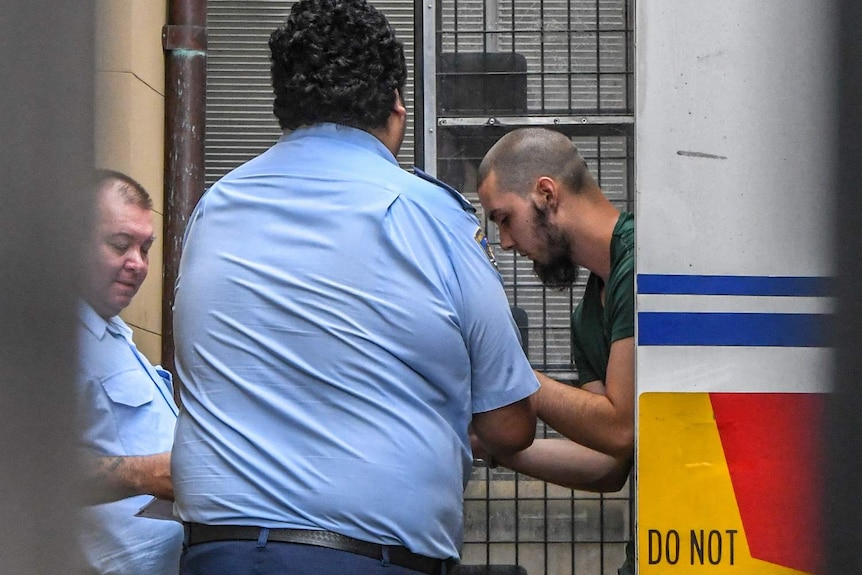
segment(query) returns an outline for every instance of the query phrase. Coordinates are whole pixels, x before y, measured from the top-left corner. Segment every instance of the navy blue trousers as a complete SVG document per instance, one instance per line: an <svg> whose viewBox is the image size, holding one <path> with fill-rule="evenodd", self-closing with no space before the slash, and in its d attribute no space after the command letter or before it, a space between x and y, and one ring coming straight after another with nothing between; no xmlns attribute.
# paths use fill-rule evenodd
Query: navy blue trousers
<svg viewBox="0 0 862 575"><path fill-rule="evenodd" d="M180 575L370 575L419 575L421 572L386 563L382 560L333 549L292 543L244 541L222 541L197 544L185 549L181 557Z"/></svg>

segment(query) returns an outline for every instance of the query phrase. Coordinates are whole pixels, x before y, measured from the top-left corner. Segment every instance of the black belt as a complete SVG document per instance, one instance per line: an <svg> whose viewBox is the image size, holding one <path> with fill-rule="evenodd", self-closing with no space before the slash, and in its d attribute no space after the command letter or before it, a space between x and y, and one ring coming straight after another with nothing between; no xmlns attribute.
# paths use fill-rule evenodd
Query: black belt
<svg viewBox="0 0 862 575"><path fill-rule="evenodd" d="M414 553L402 546L387 546L366 542L329 531L273 528L269 530L266 540L270 541L317 546L344 551L377 559L384 560L384 547L388 552L388 561L393 564L430 575L444 574L443 567L451 568L455 565L455 561L437 559ZM247 526L217 525L208 525L196 523L186 523L187 542L189 546L208 542L236 540L258 540L261 535L262 528Z"/></svg>

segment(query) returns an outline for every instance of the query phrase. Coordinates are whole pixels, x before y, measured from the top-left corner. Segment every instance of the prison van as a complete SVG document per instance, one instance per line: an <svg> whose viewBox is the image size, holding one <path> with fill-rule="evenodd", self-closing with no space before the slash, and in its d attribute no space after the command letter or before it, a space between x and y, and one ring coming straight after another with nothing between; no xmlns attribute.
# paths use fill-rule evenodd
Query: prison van
<svg viewBox="0 0 862 575"><path fill-rule="evenodd" d="M645 0L638 3L636 32L637 390L636 521L638 574L645 575L701 574L786 575L822 573L824 549L821 511L824 459L820 425L832 376L833 360L826 327L834 305L832 289L832 197L835 47L829 3L778 0L661 2Z"/></svg>

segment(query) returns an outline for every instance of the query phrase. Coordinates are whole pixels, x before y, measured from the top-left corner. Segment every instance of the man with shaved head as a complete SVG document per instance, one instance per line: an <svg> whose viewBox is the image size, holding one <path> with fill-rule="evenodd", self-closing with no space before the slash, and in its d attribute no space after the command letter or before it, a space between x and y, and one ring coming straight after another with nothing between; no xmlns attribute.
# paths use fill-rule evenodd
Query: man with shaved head
<svg viewBox="0 0 862 575"><path fill-rule="evenodd" d="M514 470L571 488L604 492L617 491L624 486L632 464L634 441L634 220L632 214L619 212L605 197L573 142L562 133L540 128L517 129L503 137L488 151L479 168L479 197L489 219L497 225L503 250L514 250L533 261L536 274L548 287L565 287L575 283L580 265L591 271L583 298L572 316L572 352L579 375L579 386L568 385L539 374L541 385L537 403L538 416L565 437L560 439L538 439L525 451L499 458L500 463ZM619 572L628 573L629 561Z"/></svg>

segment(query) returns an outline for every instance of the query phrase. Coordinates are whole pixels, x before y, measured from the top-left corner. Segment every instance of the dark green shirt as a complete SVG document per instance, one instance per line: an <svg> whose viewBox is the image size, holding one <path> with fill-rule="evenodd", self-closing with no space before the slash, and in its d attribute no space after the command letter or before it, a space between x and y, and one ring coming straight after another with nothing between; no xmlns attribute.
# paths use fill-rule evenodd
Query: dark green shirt
<svg viewBox="0 0 862 575"><path fill-rule="evenodd" d="M611 268L605 292L605 305L602 305L601 294L603 280L593 272L589 276L583 298L572 316L572 353L579 375L580 385L597 379L605 382L611 343L634 335L634 296L635 228L633 214L622 212L615 226L610 244Z"/></svg>

